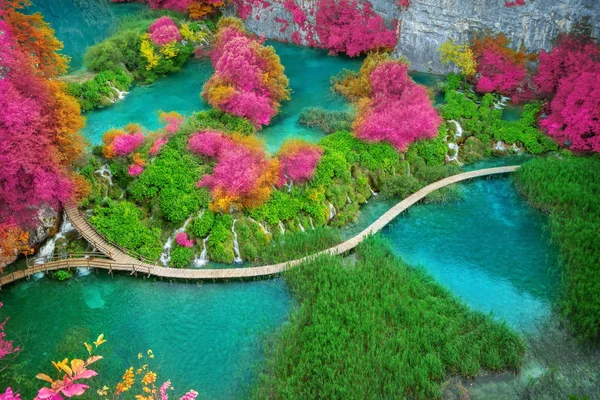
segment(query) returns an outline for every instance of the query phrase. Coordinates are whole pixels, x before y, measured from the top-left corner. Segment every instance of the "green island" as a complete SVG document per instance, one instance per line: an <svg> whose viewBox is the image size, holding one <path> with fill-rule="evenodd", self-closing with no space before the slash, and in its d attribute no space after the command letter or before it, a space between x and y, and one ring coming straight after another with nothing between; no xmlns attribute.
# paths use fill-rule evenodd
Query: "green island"
<svg viewBox="0 0 600 400"><path fill-rule="evenodd" d="M422 0L378 1L116 0L9 0L0 15L0 288L0 400L81 398L154 400L233 399L596 399L600 390L600 242L600 61L600 11L568 1L564 8L518 0L490 6L501 22L493 24L478 14L456 15L446 0L434 7Z"/></svg>

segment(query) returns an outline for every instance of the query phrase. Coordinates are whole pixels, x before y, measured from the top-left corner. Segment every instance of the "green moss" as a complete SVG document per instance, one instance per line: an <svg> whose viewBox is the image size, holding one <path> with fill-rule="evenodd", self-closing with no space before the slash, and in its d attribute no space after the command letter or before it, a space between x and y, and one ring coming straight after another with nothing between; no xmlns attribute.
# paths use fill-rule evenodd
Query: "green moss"
<svg viewBox="0 0 600 400"><path fill-rule="evenodd" d="M184 247L177 245L175 245L171 251L171 255L170 266L177 268L185 268L189 266L194 257L194 251L192 248Z"/></svg>

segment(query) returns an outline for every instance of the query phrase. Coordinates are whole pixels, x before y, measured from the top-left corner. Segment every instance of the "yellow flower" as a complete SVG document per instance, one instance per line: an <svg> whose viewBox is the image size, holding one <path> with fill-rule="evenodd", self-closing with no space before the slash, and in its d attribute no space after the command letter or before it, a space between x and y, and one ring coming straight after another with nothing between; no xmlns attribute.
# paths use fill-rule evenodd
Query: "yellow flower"
<svg viewBox="0 0 600 400"><path fill-rule="evenodd" d="M116 394L124 392L130 389L134 383L134 378L133 367L129 367L131 368L127 369L122 377L122 381L121 382L117 384L116 390Z"/></svg>
<svg viewBox="0 0 600 400"><path fill-rule="evenodd" d="M178 53L176 45L176 42L171 42L159 48L159 51L164 57L168 59L177 56Z"/></svg>
<svg viewBox="0 0 600 400"><path fill-rule="evenodd" d="M138 374L138 375L142 373L144 371L140 368L136 370L136 374Z"/></svg>
<svg viewBox="0 0 600 400"><path fill-rule="evenodd" d="M86 342L84 342L84 345L86 349L89 352L87 353L91 353L93 349L91 345Z"/></svg>
<svg viewBox="0 0 600 400"><path fill-rule="evenodd" d="M104 338L104 334L100 334L96 341L93 342L96 347L97 347L106 342L106 340Z"/></svg>
<svg viewBox="0 0 600 400"><path fill-rule="evenodd" d="M143 358L143 354L142 353L138 353L138 359L139 359Z"/></svg>
<svg viewBox="0 0 600 400"><path fill-rule="evenodd" d="M147 385L155 383L156 382L157 374L151 371L149 371L143 376L142 381L143 385Z"/></svg>
<svg viewBox="0 0 600 400"><path fill-rule="evenodd" d="M107 386L103 386L102 389L98 389L97 391L98 395L102 396L106 396L109 389L109 387Z"/></svg>
<svg viewBox="0 0 600 400"><path fill-rule="evenodd" d="M148 34L144 34L142 37L140 51L147 64L145 69L150 70L154 68L158 65L160 60L160 56L155 53L154 47L151 43L148 38Z"/></svg>

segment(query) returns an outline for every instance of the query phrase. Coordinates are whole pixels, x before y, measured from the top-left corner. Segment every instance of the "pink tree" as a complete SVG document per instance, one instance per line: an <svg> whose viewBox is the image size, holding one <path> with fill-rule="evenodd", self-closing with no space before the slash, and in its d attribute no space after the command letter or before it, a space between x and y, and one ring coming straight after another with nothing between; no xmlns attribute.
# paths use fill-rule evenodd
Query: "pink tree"
<svg viewBox="0 0 600 400"><path fill-rule="evenodd" d="M138 132L134 132L122 134L115 137L113 142L115 154L118 156L126 156L131 154L141 146L144 141L145 137L142 132L136 131Z"/></svg>
<svg viewBox="0 0 600 400"><path fill-rule="evenodd" d="M356 136L367 141L386 141L392 144L400 151L405 150L408 144L418 139L435 137L437 133L441 120L431 101L425 88L414 83L407 74L408 66L402 62L394 61L388 61L382 63L374 69L370 76L371 90L371 97L360 106L357 118L354 124Z"/></svg>
<svg viewBox="0 0 600 400"><path fill-rule="evenodd" d="M392 48L396 46L397 38L394 30L386 27L382 17L374 12L370 2L366 1L360 2L356 0L321 0L317 3L316 20L316 31L322 46L332 53L345 53L351 57L378 48Z"/></svg>
<svg viewBox="0 0 600 400"><path fill-rule="evenodd" d="M539 57L540 62L537 73L533 80L542 94L549 96L553 96L546 109L547 118L541 119L539 123L549 134L562 144L567 145L574 150L600 152L600 91L598 87L600 76L600 48L596 42L590 39L563 35L557 41L550 52L542 51Z"/></svg>
<svg viewBox="0 0 600 400"><path fill-rule="evenodd" d="M319 146L297 140L286 141L281 148L278 155L280 166L279 170L280 174L279 185L285 183L286 178L301 184L311 179L314 174L317 165L324 151Z"/></svg>
<svg viewBox="0 0 600 400"><path fill-rule="evenodd" d="M480 92L497 92L508 96L512 96L520 85L524 84L524 81L527 76L527 71L524 65L517 64L506 55L497 49L493 48L485 48L481 56L477 58L479 78L476 85L476 90Z"/></svg>
<svg viewBox="0 0 600 400"><path fill-rule="evenodd" d="M187 234L188 233L183 232L176 234L176 242L179 246L186 247L191 247L194 245L194 241L189 238Z"/></svg>

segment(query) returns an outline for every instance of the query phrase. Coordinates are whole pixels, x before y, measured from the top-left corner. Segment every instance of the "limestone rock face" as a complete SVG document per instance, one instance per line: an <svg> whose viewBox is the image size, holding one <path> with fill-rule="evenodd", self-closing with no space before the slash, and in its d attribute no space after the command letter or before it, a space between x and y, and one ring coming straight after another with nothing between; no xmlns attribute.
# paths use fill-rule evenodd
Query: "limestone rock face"
<svg viewBox="0 0 600 400"><path fill-rule="evenodd" d="M398 43L395 49L395 54L405 56L411 63L412 69L425 72L438 73L448 72L452 68L440 62L437 50L442 43L450 39L460 42L468 41L475 32L503 33L510 39L513 46L517 48L522 45L529 51L537 52L542 49L549 49L553 40L558 33L570 30L574 24L587 17L593 29L594 36L600 36L600 0L525 0L525 5L506 6L514 0L412 0L412 5L404 12L396 4L397 0L370 0L374 10L382 16L390 28L395 20L399 20ZM270 39L291 41L292 34L298 30L289 11L283 5L283 0L271 0L269 5L255 6L251 14L247 16L245 23L248 30ZM295 3L305 11L315 8L317 0L295 0ZM307 13L308 21L314 24L314 16ZM235 14L235 6L226 11L230 14ZM289 25L282 24L281 20L289 21Z"/></svg>
<svg viewBox="0 0 600 400"><path fill-rule="evenodd" d="M60 226L60 213L46 205L38 210L38 218L40 222L36 229L29 232L29 245L32 247L39 247L44 241L57 232Z"/></svg>

